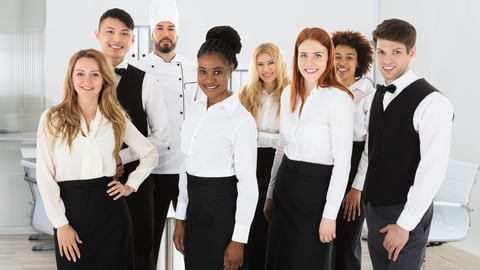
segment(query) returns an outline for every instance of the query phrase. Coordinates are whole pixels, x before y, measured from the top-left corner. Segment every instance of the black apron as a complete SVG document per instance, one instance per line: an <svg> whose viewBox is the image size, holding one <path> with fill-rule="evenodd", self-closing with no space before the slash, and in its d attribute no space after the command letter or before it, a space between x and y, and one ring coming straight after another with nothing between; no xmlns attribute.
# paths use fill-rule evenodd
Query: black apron
<svg viewBox="0 0 480 270"><path fill-rule="evenodd" d="M313 269L317 270L326 269L332 269L332 242L325 244L320 242L319 235L319 227L326 201L326 197L333 166L291 160L284 156L277 174L273 198L267 248L266 270L276 270Z"/></svg>
<svg viewBox="0 0 480 270"><path fill-rule="evenodd" d="M83 243L78 245L80 250L80 258L75 262L66 260L66 256L60 257L58 248L57 233L55 229L55 240L57 268L62 270L67 269L117 269L129 270L134 269L133 262L133 254L131 224L129 212L124 198L115 200L107 194L107 184L113 179L109 177L96 178L98 179L68 181L58 182L60 189L60 195L64 203L69 224L75 229Z"/></svg>

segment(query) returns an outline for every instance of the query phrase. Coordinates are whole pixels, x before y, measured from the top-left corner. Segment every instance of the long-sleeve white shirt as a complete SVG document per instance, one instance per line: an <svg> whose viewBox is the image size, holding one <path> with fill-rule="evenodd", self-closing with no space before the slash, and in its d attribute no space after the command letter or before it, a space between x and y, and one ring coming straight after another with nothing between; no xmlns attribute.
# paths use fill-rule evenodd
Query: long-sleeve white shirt
<svg viewBox="0 0 480 270"><path fill-rule="evenodd" d="M147 139L158 149L162 149L166 148L170 140L170 129L167 111L165 103L165 98L161 90L161 86L153 76L147 73L146 73L143 80L141 92L143 108L147 115L148 133ZM121 150L119 155L120 155L123 165L133 161L138 160L139 157L128 147ZM122 63L115 67L117 68L127 68L128 62L126 58ZM117 82L121 80L121 76L117 75ZM157 171L157 167L152 172L154 173Z"/></svg>
<svg viewBox="0 0 480 270"><path fill-rule="evenodd" d="M353 101L355 105L354 114L354 119L353 140L361 142L366 140L367 133L366 122L366 115L370 108L369 98L368 95L373 95L375 90L370 80L364 77L360 79L351 85L350 85L349 89L355 97Z"/></svg>
<svg viewBox="0 0 480 270"><path fill-rule="evenodd" d="M247 243L251 223L253 219L258 197L258 191L256 175L257 131L255 121L251 115L240 103L238 96L234 94L222 101L207 108L207 98L203 97L194 103L184 122L181 134L181 147L184 158L184 169L180 176L178 202L176 212L176 218L182 220L188 219L186 211L188 205L187 180L186 174L202 177L227 177L235 175L238 180L237 185L238 193L236 203L235 223L232 237L233 241Z"/></svg>
<svg viewBox="0 0 480 270"><path fill-rule="evenodd" d="M283 92L281 98L280 131L279 143L281 147L276 151L267 198L272 198L276 177L283 153L290 159L294 160L327 165L334 165L327 194L323 217L335 220L347 185L350 166L353 136L353 115L354 105L350 97L343 91L333 88L314 88L305 101L300 116L300 109L301 101L299 100L293 113L290 109L290 96L291 90L289 85Z"/></svg>
<svg viewBox="0 0 480 270"><path fill-rule="evenodd" d="M157 174L178 174L181 166L180 135L181 127L190 104L193 102L196 91L196 64L177 54L170 62L165 62L164 59L152 52L137 63L138 67L148 73L154 76L160 85L165 101L168 117L170 129L170 140L168 144L158 149L159 153L159 162L157 167L153 172Z"/></svg>
<svg viewBox="0 0 480 270"><path fill-rule="evenodd" d="M268 94L264 89L262 92L261 100L262 106L257 115L256 120L258 132L258 148L278 148L279 128L279 115L277 115L277 112L279 105L276 101L273 93Z"/></svg>
<svg viewBox="0 0 480 270"><path fill-rule="evenodd" d="M419 135L420 143L420 160L415 175L414 182L409 191L407 197L407 201L402 212L397 220L397 224L401 227L409 231L413 230L419 222L430 205L434 197L445 177L449 156L451 140L451 134L453 115L453 107L450 101L442 94L438 92L433 92L424 98L419 104L415 110L413 117L413 126ZM392 83L397 87L394 93L386 92L384 97L383 104L384 108L387 108L391 101L396 97L410 84L420 78L411 71L410 70ZM359 190L363 190L366 174L368 167L368 134L367 141L352 187ZM367 124L368 126L369 113L367 116Z"/></svg>
<svg viewBox="0 0 480 270"><path fill-rule="evenodd" d="M76 180L82 180L113 176L116 172L116 162L112 152L115 146L113 126L101 113L97 107L95 118L90 122L90 129L87 129L86 123L82 116L81 127L85 137L80 134L73 140L71 149L58 138L52 147L52 135L46 126L46 112L43 113L40 119L37 137L36 170L36 178L46 212L53 225L57 228L68 223L68 219L65 215L65 208L60 193L58 182ZM126 184L136 190L157 164L158 156L155 148L135 127L131 122L127 119L124 142L140 157L140 164L129 176Z"/></svg>

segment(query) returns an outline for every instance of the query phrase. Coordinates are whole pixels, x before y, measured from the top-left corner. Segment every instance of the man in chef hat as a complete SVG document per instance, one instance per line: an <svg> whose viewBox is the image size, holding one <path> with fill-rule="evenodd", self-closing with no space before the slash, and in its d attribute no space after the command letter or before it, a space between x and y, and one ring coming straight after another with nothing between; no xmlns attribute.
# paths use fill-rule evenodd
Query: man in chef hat
<svg viewBox="0 0 480 270"><path fill-rule="evenodd" d="M170 128L170 144L166 147L158 149L160 158L158 165L153 171L151 176L155 185L154 192L155 207L154 212L154 257L157 261L164 226L170 205L176 207L178 192L178 185L181 161L180 142L180 131L185 115L188 111L189 104L193 99L196 87L196 64L177 54L176 47L178 41L179 25L179 14L175 0L152 0L150 10L150 16L151 36L154 50L138 62L138 67L155 77L161 85L160 90L165 98Z"/></svg>

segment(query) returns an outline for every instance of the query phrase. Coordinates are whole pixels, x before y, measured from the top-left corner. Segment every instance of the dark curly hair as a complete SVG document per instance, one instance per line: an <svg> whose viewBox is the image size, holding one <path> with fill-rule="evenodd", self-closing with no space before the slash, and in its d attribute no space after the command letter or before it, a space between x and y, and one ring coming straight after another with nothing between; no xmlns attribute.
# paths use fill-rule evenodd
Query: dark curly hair
<svg viewBox="0 0 480 270"><path fill-rule="evenodd" d="M368 39L364 35L359 32L348 30L346 31L335 31L332 35L332 39L335 47L339 45L345 45L351 47L357 51L358 59L358 67L355 71L355 77L361 77L367 74L370 70L371 66L373 62L373 50L371 45Z"/></svg>
<svg viewBox="0 0 480 270"><path fill-rule="evenodd" d="M230 26L215 26L208 31L206 35L206 40L201 46L197 54L197 58L204 54L218 53L224 57L229 63L234 65L234 69L238 66L238 62L236 54L240 53L242 46L240 37L237 31Z"/></svg>

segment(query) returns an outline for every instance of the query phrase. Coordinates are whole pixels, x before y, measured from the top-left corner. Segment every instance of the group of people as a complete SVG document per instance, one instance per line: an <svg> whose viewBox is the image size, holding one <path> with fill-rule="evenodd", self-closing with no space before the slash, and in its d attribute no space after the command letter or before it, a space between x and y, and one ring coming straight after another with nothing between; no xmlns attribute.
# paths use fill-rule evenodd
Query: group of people
<svg viewBox="0 0 480 270"><path fill-rule="evenodd" d="M177 250L183 254L186 269L287 269L361 269L361 238L363 223L367 219L369 251L374 269L421 269L432 216L432 200L444 177L449 154L453 109L449 100L425 80L410 71L410 63L415 55L416 28L402 19L386 19L373 32L374 49L364 35L353 31L338 31L331 33L317 27L302 29L295 42L291 76L279 47L272 43L259 44L252 54L248 80L241 89L229 89L229 78L238 65L237 55L242 49L240 34L231 26L216 26L210 29L198 51L195 65L175 52L178 36L178 11L174 1L154 1L151 17L152 53L133 65L125 57L134 41L132 17L122 9L109 9L102 14L96 34L103 52L92 49L80 50L71 57L65 77L62 101L44 112L40 118L37 140L37 180L47 213L55 228L57 269L156 269L160 244L168 209L173 203L176 221L173 241ZM367 76L372 66L374 54L385 83L375 87Z"/></svg>

